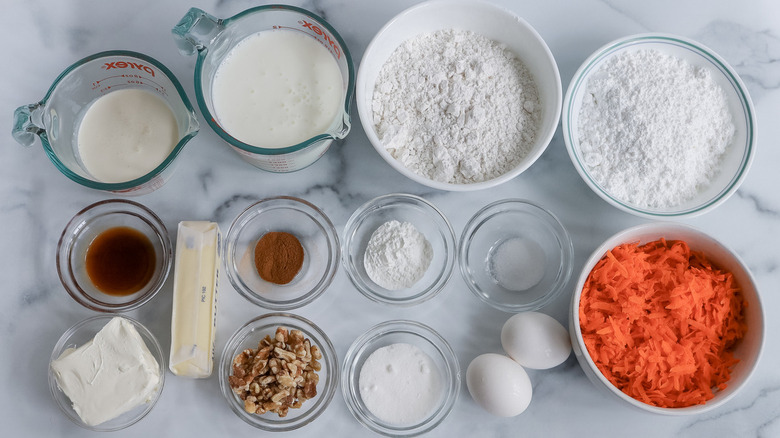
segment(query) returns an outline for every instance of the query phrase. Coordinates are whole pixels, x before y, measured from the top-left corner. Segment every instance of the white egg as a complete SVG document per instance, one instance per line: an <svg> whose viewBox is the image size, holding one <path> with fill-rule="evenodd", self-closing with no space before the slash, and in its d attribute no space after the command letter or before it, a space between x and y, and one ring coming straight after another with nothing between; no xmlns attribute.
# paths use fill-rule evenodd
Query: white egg
<svg viewBox="0 0 780 438"><path fill-rule="evenodd" d="M467 387L473 399L488 412L494 415L502 417L510 417L518 415L525 411L530 403L532 396L532 385L526 372L518 363L503 355L488 353L477 357L469 364L466 374Z"/></svg>
<svg viewBox="0 0 780 438"><path fill-rule="evenodd" d="M530 369L548 369L563 363L568 357L571 351L571 341L567 330L555 319L545 314L537 312L525 312L513 316L506 321L501 332L501 343L506 353L519 364Z"/></svg>

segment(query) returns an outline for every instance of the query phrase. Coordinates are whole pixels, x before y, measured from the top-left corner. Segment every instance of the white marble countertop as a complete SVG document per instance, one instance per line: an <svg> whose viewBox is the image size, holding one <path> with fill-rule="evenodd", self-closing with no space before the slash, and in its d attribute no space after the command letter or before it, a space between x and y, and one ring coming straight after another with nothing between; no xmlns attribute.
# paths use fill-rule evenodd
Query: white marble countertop
<svg viewBox="0 0 780 438"><path fill-rule="evenodd" d="M529 410L510 420L491 417L472 401L463 382L460 396L449 418L432 432L432 436L735 436L780 437L780 350L776 335L779 331L780 237L780 148L775 146L780 133L780 4L770 0L742 2L718 0L636 2L539 0L521 2L494 0L525 18L545 38L559 64L564 90L581 62L599 46L621 36L650 31L678 34L707 44L735 67L752 95L758 118L758 155L740 191L714 211L684 222L708 232L738 252L756 276L767 318L765 352L756 373L740 394L720 409L694 417L665 417L639 412L595 389L572 356L562 365L548 372L530 372L535 394ZM70 422L53 403L46 384L48 360L57 338L71 325L94 314L67 296L55 271L55 247L63 227L78 210L109 195L82 187L57 172L38 144L26 150L10 137L11 114L17 106L38 101L64 67L87 55L104 50L125 49L143 52L163 62L178 76L193 103L193 58L179 55L169 31L192 5L224 18L263 2L238 0L34 1L11 0L0 17L0 28L9 54L1 67L0 98L6 127L0 171L0 222L3 228L0 261L5 306L0 307L0 421L3 437L84 436L89 433ZM527 172L498 188L474 193L435 192L404 178L383 161L367 141L353 106L353 130L344 142L335 145L315 165L294 174L276 175L257 170L231 152L203 122L198 136L186 146L172 179L157 192L134 199L156 211L174 235L179 220L214 220L226 231L234 217L254 200L281 194L301 197L323 208L340 231L355 208L377 195L398 191L421 195L442 209L459 235L470 215L491 201L512 197L526 198L547 207L558 216L572 235L575 249L574 278L588 255L607 237L624 228L646 221L613 208L589 190L570 162L559 131L542 157ZM498 332L508 315L485 306L468 291L457 270L444 291L432 300L405 310L372 303L357 292L341 268L324 296L296 312L313 320L330 336L341 360L355 337L382 320L405 318L421 321L438 330L453 345L463 370L476 354L501 351ZM146 419L112 436L253 436L257 431L234 416L220 393L217 379L189 380L169 374L159 402ZM343 35L357 65L374 33L389 19L415 1L312 0L294 3L325 17ZM224 280L220 285L217 343L218 354L231 333L250 319L267 311L249 304ZM324 415L289 436L371 436L348 412L339 391ZM170 339L171 279L163 291L141 309L132 313L158 337L166 350ZM572 284L566 292L543 311L565 323Z"/></svg>

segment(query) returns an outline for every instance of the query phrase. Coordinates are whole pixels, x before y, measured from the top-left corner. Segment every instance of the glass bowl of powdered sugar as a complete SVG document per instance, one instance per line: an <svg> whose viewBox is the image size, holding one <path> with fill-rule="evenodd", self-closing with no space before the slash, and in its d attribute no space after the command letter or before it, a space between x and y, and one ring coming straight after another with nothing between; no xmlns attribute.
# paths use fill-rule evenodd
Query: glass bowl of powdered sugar
<svg viewBox="0 0 780 438"><path fill-rule="evenodd" d="M434 205L419 197L406 194L390 194L375 198L360 207L352 214L345 227L342 254L343 263L351 281L360 292L371 300L391 305L410 306L430 299L440 291L450 278L455 261L456 244L453 229L444 215Z"/></svg>
<svg viewBox="0 0 780 438"><path fill-rule="evenodd" d="M584 62L574 76L565 97L562 121L564 139L574 166L588 186L599 196L617 208L638 216L655 219L689 217L708 212L724 202L736 191L746 176L755 152L755 113L745 85L731 66L713 51L697 42L682 37L660 34L641 34L621 38L600 48Z"/></svg>
<svg viewBox="0 0 780 438"><path fill-rule="evenodd" d="M341 370L342 392L348 408L359 422L372 431L388 436L414 436L429 432L445 420L457 400L460 387L460 369L456 355L445 339L432 328L417 322L405 320L395 320L378 324L356 339L348 350Z"/></svg>

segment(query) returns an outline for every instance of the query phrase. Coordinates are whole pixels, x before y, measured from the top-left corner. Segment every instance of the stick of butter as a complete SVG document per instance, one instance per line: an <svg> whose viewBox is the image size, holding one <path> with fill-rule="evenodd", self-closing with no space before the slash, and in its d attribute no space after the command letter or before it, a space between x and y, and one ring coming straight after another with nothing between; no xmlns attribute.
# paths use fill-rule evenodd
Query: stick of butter
<svg viewBox="0 0 780 438"><path fill-rule="evenodd" d="M221 234L217 223L202 221L184 221L179 223L176 251L171 332L170 369L176 375L194 378L204 378L210 376L213 368L214 346L216 323L216 299L221 258Z"/></svg>

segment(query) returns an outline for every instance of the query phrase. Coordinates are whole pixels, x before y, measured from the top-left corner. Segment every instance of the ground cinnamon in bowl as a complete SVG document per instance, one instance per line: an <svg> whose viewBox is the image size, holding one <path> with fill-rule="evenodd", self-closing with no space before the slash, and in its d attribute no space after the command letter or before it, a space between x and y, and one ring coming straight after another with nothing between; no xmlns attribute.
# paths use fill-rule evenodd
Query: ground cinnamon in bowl
<svg viewBox="0 0 780 438"><path fill-rule="evenodd" d="M255 247L254 256L255 267L262 280L281 285L290 283L301 269L304 259L304 250L299 240L292 234L285 232L268 232L259 239Z"/></svg>

